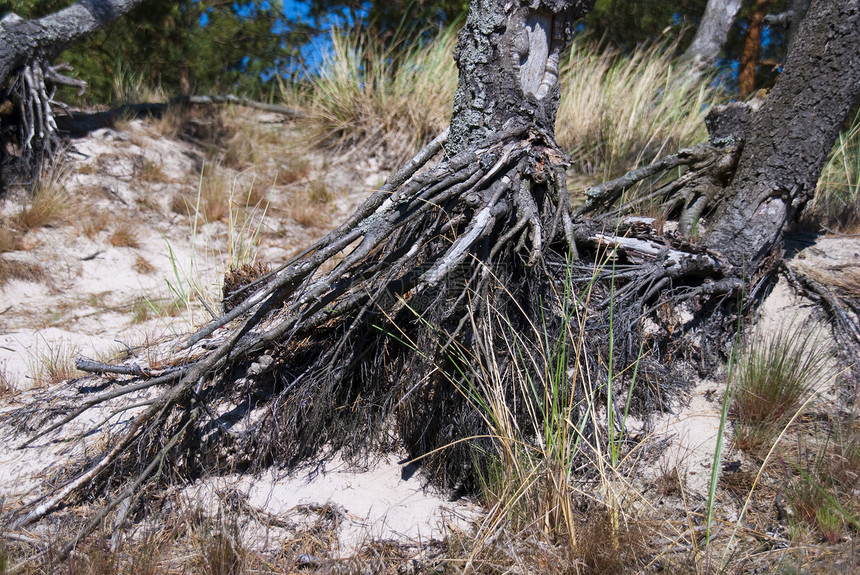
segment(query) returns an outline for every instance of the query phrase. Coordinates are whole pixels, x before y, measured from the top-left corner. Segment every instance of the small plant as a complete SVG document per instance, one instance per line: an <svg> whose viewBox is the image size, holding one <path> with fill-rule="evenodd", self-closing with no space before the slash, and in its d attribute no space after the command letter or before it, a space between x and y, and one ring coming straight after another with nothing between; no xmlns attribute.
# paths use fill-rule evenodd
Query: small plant
<svg viewBox="0 0 860 575"><path fill-rule="evenodd" d="M31 360L31 370L34 387L43 387L56 384L80 375L75 366L75 359L78 354L78 349L69 343L50 344L46 343L47 351L37 350Z"/></svg>
<svg viewBox="0 0 860 575"><path fill-rule="evenodd" d="M116 228L108 240L112 246L119 247L139 248L139 242L133 229L132 225L128 222L121 222Z"/></svg>
<svg viewBox="0 0 860 575"><path fill-rule="evenodd" d="M755 333L738 363L736 385L730 413L735 422L734 441L739 448L754 452L762 447L769 446L785 425L797 412L818 386L826 381L829 377L826 365L828 354L817 337L817 333L798 323L790 322L771 334Z"/></svg>
<svg viewBox="0 0 860 575"><path fill-rule="evenodd" d="M68 221L72 214L75 203L65 188L65 181L69 175L70 169L68 164L61 162L55 162L35 183L29 200L16 217L17 223L28 231Z"/></svg>

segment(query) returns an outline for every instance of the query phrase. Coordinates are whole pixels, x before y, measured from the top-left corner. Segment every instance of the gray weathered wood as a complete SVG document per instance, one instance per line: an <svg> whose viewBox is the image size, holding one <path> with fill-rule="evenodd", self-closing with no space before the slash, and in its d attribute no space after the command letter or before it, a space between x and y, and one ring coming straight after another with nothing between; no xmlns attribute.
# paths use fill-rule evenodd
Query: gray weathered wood
<svg viewBox="0 0 860 575"><path fill-rule="evenodd" d="M108 25L145 0L82 0L69 7L39 19L25 20L14 14L7 14L0 22L0 86L4 83L13 72L29 61L50 61L71 44Z"/></svg>

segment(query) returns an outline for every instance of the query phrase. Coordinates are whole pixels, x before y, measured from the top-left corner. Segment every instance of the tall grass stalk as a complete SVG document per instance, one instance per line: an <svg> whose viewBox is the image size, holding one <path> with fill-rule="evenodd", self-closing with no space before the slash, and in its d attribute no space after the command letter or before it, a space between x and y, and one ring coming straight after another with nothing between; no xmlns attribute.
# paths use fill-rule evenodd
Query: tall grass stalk
<svg viewBox="0 0 860 575"><path fill-rule="evenodd" d="M858 112L848 129L840 134L828 161L823 170L818 182L814 199L810 208L811 214L820 220L821 224L839 231L852 232L860 228L860 112Z"/></svg>
<svg viewBox="0 0 860 575"><path fill-rule="evenodd" d="M449 123L452 99L457 81L456 69L451 57L456 40L456 29L451 27L426 44L405 45L399 41L384 43L366 28L351 37L340 30L333 30L331 52L324 62L320 74L311 79L307 94L308 125L314 140L341 150L357 146L362 151L381 146L398 159L404 160L428 140L437 135Z"/></svg>
<svg viewBox="0 0 860 575"><path fill-rule="evenodd" d="M253 264L256 259L260 233L264 224L268 208L268 201L262 200L250 206L253 195L253 182L245 193L238 191L235 178L230 185L227 200L227 235L225 247L213 239L210 229L214 223L209 221L204 206L203 173L201 173L189 237L189 258L187 266L180 261L170 242L165 238L172 271L172 279L166 279L167 286L177 305L185 311L187 324L193 327L198 306L202 306L211 318L217 318L222 294L223 275L230 269L236 269L245 264Z"/></svg>
<svg viewBox="0 0 860 575"><path fill-rule="evenodd" d="M557 117L556 134L559 144L571 154L575 170L607 179L619 173L650 162L658 157L706 140L707 136L703 120L709 104L716 99L717 93L705 80L697 80L673 60L674 45L658 44L637 48L628 56L608 47L579 41L573 43L570 55L559 72L562 95Z"/></svg>
<svg viewBox="0 0 860 575"><path fill-rule="evenodd" d="M537 526L551 539L565 542L575 551L581 543L577 536L580 524L574 502L576 496L593 500L609 519L613 539L602 543L619 547L623 510L618 488L629 488L617 472L626 460L621 448L623 439L615 428L613 396L607 389L593 381L594 373L592 363L584 352L586 307L603 264L595 268L590 284L580 293L574 293L572 280L568 278L555 300L546 304L560 310L561 324L551 331L545 317L531 323L529 333L518 332L503 313L496 313L494 321L484 322L482 338L488 341L503 341L502 350L489 345L478 363L483 366L481 373L461 372L450 377L483 417L493 439L494 453L480 452L488 462L481 479L485 495L492 510L481 534L487 537L508 520L518 528ZM572 471L582 464L598 469L602 486L597 492L578 488ZM462 348L453 353L454 366L475 365ZM611 423L601 419L602 411L598 402L601 390L609 396L605 411ZM629 394L620 433L625 433ZM594 437L584 431L588 424L596 430ZM607 434L606 444L601 447L603 428ZM615 375L610 367L610 375L616 379L624 370Z"/></svg>

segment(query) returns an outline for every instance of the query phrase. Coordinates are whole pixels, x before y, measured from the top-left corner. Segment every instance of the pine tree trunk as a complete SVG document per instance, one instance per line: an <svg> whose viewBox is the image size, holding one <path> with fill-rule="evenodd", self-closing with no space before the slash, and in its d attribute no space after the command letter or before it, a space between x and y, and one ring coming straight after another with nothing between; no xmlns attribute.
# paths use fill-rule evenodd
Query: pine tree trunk
<svg viewBox="0 0 860 575"><path fill-rule="evenodd" d="M702 71L712 67L716 62L726 41L729 31L742 4L742 0L709 0L693 41L684 54L684 59L692 62L695 70Z"/></svg>
<svg viewBox="0 0 860 575"><path fill-rule="evenodd" d="M814 194L816 184L827 157L850 110L860 94L860 51L857 44L860 31L860 9L858 0L816 0L812 5L798 32L795 48L787 59L784 69L760 110L753 117L746 136L743 153L730 187L726 190L714 229L707 238L708 247L719 252L735 267L753 271L778 244L784 231Z"/></svg>
<svg viewBox="0 0 860 575"><path fill-rule="evenodd" d="M754 9L750 17L743 46L738 81L738 93L743 98L749 96L755 89L755 82L756 68L759 62L763 29L767 6L771 0L756 0Z"/></svg>
<svg viewBox="0 0 860 575"><path fill-rule="evenodd" d="M466 23L460 33L455 55L459 70L459 78L447 148L448 154L455 154L477 144L489 136L517 123L536 127L549 136L553 136L559 97L558 71L560 58L571 39L573 22L589 12L595 0L544 0L540 1L480 0L471 4Z"/></svg>
<svg viewBox="0 0 860 575"><path fill-rule="evenodd" d="M299 462L327 448L343 449L347 456L392 446L392 437L440 482L477 480L475 469L496 448L486 414L477 409L472 394L483 378L495 378L513 420L525 418L523 393L540 393L547 379L529 379L529 390L513 385L518 360L534 351L559 379L559 392L571 400L565 419L587 443L608 432L581 400L587 388L608 411L657 409L676 383L689 381L685 356L714 368L717 357L709 352L725 342L737 319L736 296L747 296L743 281L765 268L785 229L812 194L816 180L842 122L860 90L860 0L817 0L811 7L783 73L762 109L748 122L749 108L737 106L710 117L711 142L679 153L588 191L585 206L573 212L564 177L566 157L552 137L558 99L557 58L570 38L572 19L588 10L586 1L473 0L457 51L460 78L449 136L441 135L370 197L347 221L292 260L238 291L235 307L177 345L177 369L143 370L137 366L78 365L81 370L129 375L137 380L99 395L31 436L26 445L70 422L90 408L146 388L160 389L144 400L145 409L97 455L79 463L83 472L16 511L15 529L34 523L72 497L103 495L104 504L74 539L61 548L61 557L121 503L132 509L163 469L182 477ZM637 204L617 205L624 191L639 180L687 165L684 175L654 191L647 199L665 202L685 220L695 220L710 202L718 208L703 242L624 218ZM635 365L637 377L659 386L659 393L608 372L606 367ZM44 406L37 401L14 414L25 424ZM446 145L448 154L435 166L426 166ZM104 378L92 390L116 383ZM569 331L571 318L583 323Z"/></svg>

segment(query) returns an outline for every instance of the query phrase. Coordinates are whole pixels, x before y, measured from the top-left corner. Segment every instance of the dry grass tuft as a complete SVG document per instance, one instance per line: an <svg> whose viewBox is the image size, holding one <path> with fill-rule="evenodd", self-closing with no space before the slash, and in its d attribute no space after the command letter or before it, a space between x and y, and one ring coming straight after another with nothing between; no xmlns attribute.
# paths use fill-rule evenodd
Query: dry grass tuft
<svg viewBox="0 0 860 575"><path fill-rule="evenodd" d="M169 104L153 122L156 131L168 138L175 138L181 133L191 116L191 111L190 107L182 104Z"/></svg>
<svg viewBox="0 0 860 575"><path fill-rule="evenodd" d="M734 441L738 447L755 455L763 455L761 450L767 450L786 425L798 412L816 389L832 377L827 369L828 349L823 349L817 333L798 323L790 322L772 333L755 332L737 366L737 385L731 410L731 415L735 422Z"/></svg>
<svg viewBox="0 0 860 575"><path fill-rule="evenodd" d="M575 171L608 178L690 145L707 140L707 135L703 121L708 105L716 96L705 81L691 81L685 69L673 60L674 46L658 44L637 48L628 56L608 47L578 42L573 44L571 53L560 71L562 91L556 130L557 139L562 148L570 151Z"/></svg>
<svg viewBox="0 0 860 575"><path fill-rule="evenodd" d="M333 31L331 55L324 62L321 73L313 79L301 99L309 117L303 121L309 141L316 142L330 149L355 153L381 154L395 162L405 161L422 145L446 127L450 120L451 104L457 81L457 73L451 56L456 40L456 27L451 27L426 45L403 46L400 42L383 42L366 29L357 36L350 37L337 30ZM285 94L285 99L296 97L295 93Z"/></svg>
<svg viewBox="0 0 860 575"><path fill-rule="evenodd" d="M782 457L784 476L783 487L786 500L791 511L790 519L794 539L801 540L823 541L832 544L854 536L860 531L860 500L858 490L860 483L860 434L852 429L856 424L852 421L841 421L831 430L806 436L800 434L796 438L796 445Z"/></svg>
<svg viewBox="0 0 860 575"><path fill-rule="evenodd" d="M194 207L207 223L221 220L228 214L231 194L231 179L229 174L218 165L214 163L207 163L203 168L199 185L197 203Z"/></svg>
<svg viewBox="0 0 860 575"><path fill-rule="evenodd" d="M0 253L15 251L19 250L21 248L20 237L21 233L8 227L9 223L5 221L0 221Z"/></svg>
<svg viewBox="0 0 860 575"><path fill-rule="evenodd" d="M304 179L308 176L310 169L308 160L304 156L290 155L279 168L276 180L276 185L289 185Z"/></svg>
<svg viewBox="0 0 860 575"><path fill-rule="evenodd" d="M56 384L84 374L75 368L75 360L78 354L78 348L68 343L59 343L54 345L48 345L46 351L37 350L31 362L31 370L34 387L43 387Z"/></svg>
<svg viewBox="0 0 860 575"><path fill-rule="evenodd" d="M0 287L12 280L18 280L35 283L41 283L48 280L49 276L39 264L14 260L9 260L4 258L0 258Z"/></svg>
<svg viewBox="0 0 860 575"><path fill-rule="evenodd" d="M98 210L88 213L84 217L76 219L76 225L79 233L87 237L92 239L107 228L111 218L111 214L104 210Z"/></svg>
<svg viewBox="0 0 860 575"><path fill-rule="evenodd" d="M135 258L134 268L137 273L141 274L146 275L154 273L157 269L154 265L145 258L138 254Z"/></svg>
<svg viewBox="0 0 860 575"><path fill-rule="evenodd" d="M97 173L98 168L94 162L90 162L86 163L81 163L77 164L76 171L78 174L85 175L91 175Z"/></svg>
<svg viewBox="0 0 860 575"><path fill-rule="evenodd" d="M289 216L301 226L312 228L325 226L329 220L328 206L333 201L333 195L324 180L315 180L302 192L293 194L289 209Z"/></svg>
<svg viewBox="0 0 860 575"><path fill-rule="evenodd" d="M126 221L119 223L109 238L109 243L115 247L120 247L139 248L140 246L134 227L131 223Z"/></svg>
<svg viewBox="0 0 860 575"><path fill-rule="evenodd" d="M70 174L69 164L61 162L55 162L49 170L35 183L31 197L16 218L16 223L25 229L32 230L69 221L74 213L76 204L65 188L65 182Z"/></svg>
<svg viewBox="0 0 860 575"><path fill-rule="evenodd" d="M141 167L138 177L142 182L157 183L165 183L170 182L170 178L165 174L161 163L145 159Z"/></svg>
<svg viewBox="0 0 860 575"><path fill-rule="evenodd" d="M229 168L239 171L243 171L251 167L260 162L260 157L256 148L256 143L252 137L240 130L227 140L222 160L223 165Z"/></svg>

